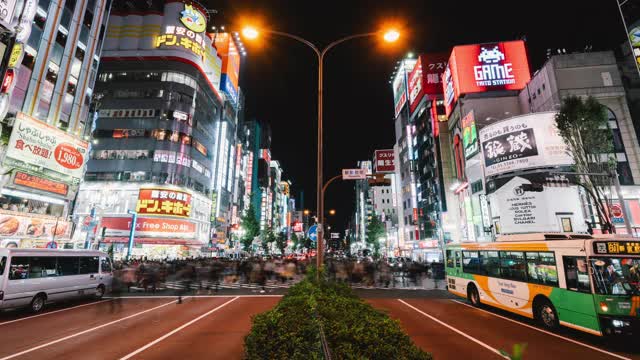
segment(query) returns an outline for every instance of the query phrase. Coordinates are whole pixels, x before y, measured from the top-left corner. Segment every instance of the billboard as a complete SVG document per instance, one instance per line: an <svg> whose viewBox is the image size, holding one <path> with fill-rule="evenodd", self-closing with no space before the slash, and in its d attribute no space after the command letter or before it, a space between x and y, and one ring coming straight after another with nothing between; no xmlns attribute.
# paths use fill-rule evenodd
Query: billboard
<svg viewBox="0 0 640 360"><path fill-rule="evenodd" d="M442 94L442 80L447 61L447 54L424 54L420 55L413 69L408 77L408 98L410 113L413 113L424 96L426 95L430 97L436 95Z"/></svg>
<svg viewBox="0 0 640 360"><path fill-rule="evenodd" d="M463 147L464 151L465 159L469 159L470 158L479 152L479 148L477 132L475 120L473 110L461 119L461 123L463 138Z"/></svg>
<svg viewBox="0 0 640 360"><path fill-rule="evenodd" d="M393 149L388 149L384 150L375 150L375 173L391 173L395 172L395 157Z"/></svg>
<svg viewBox="0 0 640 360"><path fill-rule="evenodd" d="M63 131L18 111L8 145L4 162L4 166L25 170L73 185L77 185L83 176L84 164L87 159L89 144Z"/></svg>
<svg viewBox="0 0 640 360"><path fill-rule="evenodd" d="M238 98L238 83L240 64L240 54L237 46L230 33L218 33L215 37L215 45L222 60L222 72L221 85L220 89L228 95L232 99L233 103L237 104Z"/></svg>
<svg viewBox="0 0 640 360"><path fill-rule="evenodd" d="M60 195L65 196L68 194L69 187L66 183L58 182L54 181L23 172L17 171L14 178L14 184L32 189L35 189Z"/></svg>
<svg viewBox="0 0 640 360"><path fill-rule="evenodd" d="M4 238L11 237L17 237L23 239L48 239L54 237L64 239L70 239L71 225L68 221L62 221L55 217L51 216L13 212L13 211L0 210L0 237Z"/></svg>
<svg viewBox="0 0 640 360"><path fill-rule="evenodd" d="M526 48L523 40L472 45L457 46L453 48L445 74L445 80L443 89L445 93L445 103L447 107L447 115L448 117L454 104L460 96L464 94L503 90L520 90L524 88L531 78Z"/></svg>
<svg viewBox="0 0 640 360"><path fill-rule="evenodd" d="M135 237L160 237L185 238L195 238L196 234L196 224L190 221L186 220L138 217L136 224ZM131 217L102 217L100 227L106 227L105 237L128 237L131 229Z"/></svg>
<svg viewBox="0 0 640 360"><path fill-rule="evenodd" d="M402 108L407 102L407 74L411 72L416 64L417 60L413 59L404 59L400 61L397 71L394 78L392 82L392 88L394 97L394 101L395 117L398 116Z"/></svg>
<svg viewBox="0 0 640 360"><path fill-rule="evenodd" d="M544 112L518 116L486 126L479 131L480 142L484 161L486 177L513 171L542 167L564 166L573 164L573 160L567 151L566 145L558 132L555 121L556 112Z"/></svg>
<svg viewBox="0 0 640 360"><path fill-rule="evenodd" d="M187 192L183 191L165 188L140 188L136 209L137 214L158 215L185 217L189 217L191 213L191 194Z"/></svg>
<svg viewBox="0 0 640 360"><path fill-rule="evenodd" d="M179 1L166 1L162 12L149 12L145 13L123 12L114 11L110 14L109 23L102 54L102 60L106 61L127 58L148 61L177 61L185 63L194 67L202 74L216 96L222 98L219 93L222 61L213 43L213 34L206 33L206 18L204 9L194 3L186 3Z"/></svg>

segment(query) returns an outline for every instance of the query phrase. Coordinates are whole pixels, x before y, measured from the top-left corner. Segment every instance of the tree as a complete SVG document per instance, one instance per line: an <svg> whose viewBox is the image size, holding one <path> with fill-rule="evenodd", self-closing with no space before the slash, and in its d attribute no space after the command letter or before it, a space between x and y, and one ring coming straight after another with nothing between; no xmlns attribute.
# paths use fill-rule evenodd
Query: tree
<svg viewBox="0 0 640 360"><path fill-rule="evenodd" d="M301 244L300 237L299 239L295 232L292 232L291 239L293 244L292 247L294 252L296 251Z"/></svg>
<svg viewBox="0 0 640 360"><path fill-rule="evenodd" d="M260 231L260 227L256 217L255 211L253 205L251 204L245 214L241 218L240 224L242 232L242 236L240 238L241 243L245 251L250 251L252 243L255 237L259 235Z"/></svg>
<svg viewBox="0 0 640 360"><path fill-rule="evenodd" d="M569 96L563 100L560 111L555 117L558 130L567 146L567 151L574 161L573 168L575 172L584 174L589 173L598 173L613 174L616 167L616 161L614 157L613 135L608 123L607 108L590 96L584 100L575 96ZM609 232L614 229L609 216L608 206L609 200L603 190L612 185L612 176L577 175L576 180L578 185L582 187L591 197L597 212L603 232Z"/></svg>
<svg viewBox="0 0 640 360"><path fill-rule="evenodd" d="M271 244L276 241L276 237L271 226L269 226L263 231L262 236L262 247L265 255L269 254L269 249Z"/></svg>
<svg viewBox="0 0 640 360"><path fill-rule="evenodd" d="M366 242L371 246L373 246L375 256L379 256L380 244L379 240L385 235L386 231L385 226L380 220L377 216L373 215L367 226L366 238Z"/></svg>
<svg viewBox="0 0 640 360"><path fill-rule="evenodd" d="M285 250L287 246L287 234L284 230L283 232L280 232L276 238L276 245L277 247L280 251L283 256L285 254Z"/></svg>

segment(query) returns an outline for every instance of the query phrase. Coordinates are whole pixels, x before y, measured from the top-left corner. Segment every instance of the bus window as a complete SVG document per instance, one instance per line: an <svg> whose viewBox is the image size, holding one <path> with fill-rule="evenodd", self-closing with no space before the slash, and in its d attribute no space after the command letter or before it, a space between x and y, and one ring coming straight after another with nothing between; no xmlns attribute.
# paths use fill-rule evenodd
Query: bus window
<svg viewBox="0 0 640 360"><path fill-rule="evenodd" d="M459 251L455 251L455 267L458 268L460 267L461 263L461 252Z"/></svg>
<svg viewBox="0 0 640 360"><path fill-rule="evenodd" d="M80 274L87 274L98 273L99 269L99 258L97 257L80 257Z"/></svg>
<svg viewBox="0 0 640 360"><path fill-rule="evenodd" d="M74 257L67 256L63 257L57 257L58 267L58 272L59 276L63 276L78 275L79 273L79 257Z"/></svg>
<svg viewBox="0 0 640 360"><path fill-rule="evenodd" d="M526 282L526 272L525 261L523 252L514 252L500 251L501 270L502 278L518 281L522 281Z"/></svg>
<svg viewBox="0 0 640 360"><path fill-rule="evenodd" d="M527 252L526 255L528 276L529 282L551 286L558 286L558 276L554 254L551 252Z"/></svg>
<svg viewBox="0 0 640 360"><path fill-rule="evenodd" d="M451 250L446 250L446 261L447 267L452 268L454 267L453 251Z"/></svg>
<svg viewBox="0 0 640 360"><path fill-rule="evenodd" d="M29 257L12 257L11 260L9 278L11 280L16 280L27 279L29 275Z"/></svg>
<svg viewBox="0 0 640 360"><path fill-rule="evenodd" d="M0 260L0 275L2 275L4 274L4 270L6 265L6 256L3 256Z"/></svg>
<svg viewBox="0 0 640 360"><path fill-rule="evenodd" d="M464 273L479 274L479 256L477 251L462 251L463 258L462 263L463 271Z"/></svg>
<svg viewBox="0 0 640 360"><path fill-rule="evenodd" d="M487 276L494 277L500 277L500 261L498 251L481 251L480 254L480 273Z"/></svg>
<svg viewBox="0 0 640 360"><path fill-rule="evenodd" d="M56 257L30 257L30 263L29 278L41 278L46 277L57 276L56 265Z"/></svg>
<svg viewBox="0 0 640 360"><path fill-rule="evenodd" d="M574 257L564 256L563 258L566 280L566 288L569 290L587 293L591 293L590 285L590 281L587 268L587 262L585 257Z"/></svg>
<svg viewBox="0 0 640 360"><path fill-rule="evenodd" d="M109 273L112 271L111 264L108 258L104 257L102 257L100 258L101 268L101 272L104 273Z"/></svg>

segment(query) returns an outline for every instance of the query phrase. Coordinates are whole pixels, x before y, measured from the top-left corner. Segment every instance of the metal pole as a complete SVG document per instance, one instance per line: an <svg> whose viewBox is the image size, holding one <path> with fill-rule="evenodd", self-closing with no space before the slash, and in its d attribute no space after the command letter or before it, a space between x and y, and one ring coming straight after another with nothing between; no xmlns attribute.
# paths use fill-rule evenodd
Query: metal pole
<svg viewBox="0 0 640 360"><path fill-rule="evenodd" d="M614 182L615 189L617 194L618 200L623 213L626 230L628 235L632 236L633 234L630 222L629 214L622 194L618 175L617 170L614 170L612 174Z"/></svg>
<svg viewBox="0 0 640 360"><path fill-rule="evenodd" d="M318 128L317 133L318 138L317 153L317 214L318 218L317 231L316 263L318 278L320 275L320 269L323 263L323 238L324 234L323 227L324 224L323 205L323 132L323 67L324 51L318 57L318 115L317 124Z"/></svg>
<svg viewBox="0 0 640 360"><path fill-rule="evenodd" d="M128 249L126 259L127 261L130 260L134 239L135 232L137 221L137 212L131 211L127 212L132 215L131 227L129 237L128 245Z"/></svg>

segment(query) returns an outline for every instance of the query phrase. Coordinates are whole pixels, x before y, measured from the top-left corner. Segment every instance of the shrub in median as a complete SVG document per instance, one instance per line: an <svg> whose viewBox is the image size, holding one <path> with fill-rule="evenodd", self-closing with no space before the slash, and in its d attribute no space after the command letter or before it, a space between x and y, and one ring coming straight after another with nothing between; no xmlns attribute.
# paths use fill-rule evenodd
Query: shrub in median
<svg viewBox="0 0 640 360"><path fill-rule="evenodd" d="M325 281L315 282L311 274L303 281L292 287L274 309L253 317L253 327L245 339L245 351L248 359L322 359L323 355L320 339L320 325L323 328L331 355L336 359L431 359L430 354L426 353L414 345L411 340L402 330L398 321L391 319L381 311L377 310L354 295L348 286Z"/></svg>

